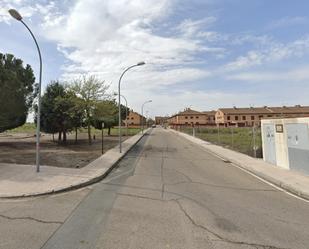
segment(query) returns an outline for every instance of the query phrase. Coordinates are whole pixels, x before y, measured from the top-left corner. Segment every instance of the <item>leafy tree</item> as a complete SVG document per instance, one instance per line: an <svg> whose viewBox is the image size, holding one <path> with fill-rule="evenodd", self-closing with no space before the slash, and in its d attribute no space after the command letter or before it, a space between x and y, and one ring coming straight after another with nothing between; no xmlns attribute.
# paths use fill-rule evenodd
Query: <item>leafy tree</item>
<svg viewBox="0 0 309 249"><path fill-rule="evenodd" d="M0 53L0 132L17 127L23 125L26 121L27 116L29 110L32 105L34 98L36 97L37 89L35 82L35 78L31 66L27 64L25 68L23 65L23 61L15 58L12 54L7 54L5 55Z"/></svg>
<svg viewBox="0 0 309 249"><path fill-rule="evenodd" d="M108 128L108 135L110 135L111 128L116 125L118 125L118 105L115 100L105 100L101 101L98 101L95 107L93 114L93 123L92 121L93 126L97 129L101 129L102 122L104 122L104 128ZM122 119L123 121L126 117L126 107L122 105L121 106L121 112ZM129 113L129 108L128 111Z"/></svg>
<svg viewBox="0 0 309 249"><path fill-rule="evenodd" d="M54 133L58 132L58 141L63 140L65 143L67 138L66 136L67 132L72 131L74 128L77 133L77 129L82 126L83 111L80 107L80 101L71 91L66 91L65 86L56 81L48 85L46 89L46 93L43 95L41 103L41 129L45 132L50 133Z"/></svg>
<svg viewBox="0 0 309 249"><path fill-rule="evenodd" d="M115 125L118 123L118 108L116 102L113 100L103 100L105 101L101 101L97 102L94 111L93 120L92 125L97 129L101 129L102 122L104 122L104 128L108 128L108 135L110 135L110 129Z"/></svg>
<svg viewBox="0 0 309 249"><path fill-rule="evenodd" d="M83 100L75 95L72 91L70 91L67 93L67 97L68 97L72 104L72 105L69 110L70 116L71 125L75 131L75 143L77 143L77 139L78 129L84 126L85 113L83 109Z"/></svg>
<svg viewBox="0 0 309 249"><path fill-rule="evenodd" d="M106 97L106 92L109 87L109 86L104 83L106 82L100 80L94 76L83 76L83 77L75 81L72 86L71 89L75 94L77 96L82 100L82 103L83 109L85 113L85 125L87 126L88 132L88 139L90 145L91 143L91 125L93 122L93 112L98 101L102 99L105 95Z"/></svg>

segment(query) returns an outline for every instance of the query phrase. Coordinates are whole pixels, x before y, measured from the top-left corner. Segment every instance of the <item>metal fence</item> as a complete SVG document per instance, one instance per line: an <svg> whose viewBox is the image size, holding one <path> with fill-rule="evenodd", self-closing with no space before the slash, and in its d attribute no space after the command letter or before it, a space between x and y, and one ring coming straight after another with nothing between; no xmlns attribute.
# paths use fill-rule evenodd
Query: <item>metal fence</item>
<svg viewBox="0 0 309 249"><path fill-rule="evenodd" d="M179 126L174 128L177 130L199 138L209 142L215 144L237 151L248 155L254 157L258 158L262 158L262 146L261 129L258 127L204 127Z"/></svg>

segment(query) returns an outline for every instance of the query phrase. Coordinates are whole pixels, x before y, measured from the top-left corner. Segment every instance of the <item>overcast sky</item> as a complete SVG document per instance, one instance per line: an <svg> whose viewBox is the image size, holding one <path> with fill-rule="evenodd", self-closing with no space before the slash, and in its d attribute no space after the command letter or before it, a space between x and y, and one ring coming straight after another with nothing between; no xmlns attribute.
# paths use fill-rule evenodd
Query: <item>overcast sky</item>
<svg viewBox="0 0 309 249"><path fill-rule="evenodd" d="M139 112L143 102L151 98L154 102L146 106L151 116L171 114L188 107L201 111L233 106L249 106L309 104L309 2L305 0L118 0L56 0L52 1L42 0L0 0L0 53L12 53L29 64L38 72L38 58L33 42L26 29L19 23L11 18L6 11L10 8L17 8L37 36L42 49L44 64L44 88L52 79L68 80L86 73L94 74L111 84L110 91L116 90L119 76L126 67L144 60L148 65L134 69L127 73L122 82L122 93L127 97L130 107Z"/></svg>

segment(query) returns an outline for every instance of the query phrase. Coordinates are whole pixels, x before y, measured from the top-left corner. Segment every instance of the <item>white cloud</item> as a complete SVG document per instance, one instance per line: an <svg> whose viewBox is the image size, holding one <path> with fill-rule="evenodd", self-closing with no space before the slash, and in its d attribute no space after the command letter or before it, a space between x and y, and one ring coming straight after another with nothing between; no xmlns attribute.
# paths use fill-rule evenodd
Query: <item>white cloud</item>
<svg viewBox="0 0 309 249"><path fill-rule="evenodd" d="M276 20L270 23L270 24L268 27L268 29L272 29L281 28L298 25L301 25L308 24L309 20L308 17L300 16L296 16L292 17L284 17L278 20Z"/></svg>
<svg viewBox="0 0 309 249"><path fill-rule="evenodd" d="M28 0L1 0L0 3L0 22L4 22L8 23L13 20L11 16L9 15L8 10L12 8L17 9L21 15L25 18L30 18L36 14L40 14L46 18L49 18L51 14L55 9L56 8L55 3L54 1L43 0L37 1L37 3L32 2L34 1Z"/></svg>
<svg viewBox="0 0 309 249"><path fill-rule="evenodd" d="M225 66L225 70L228 71L240 70L252 67L253 66L265 65L269 63L281 61L287 59L291 57L302 57L309 53L309 37L306 37L299 39L289 43L284 44L280 43L272 42L267 47L260 50L252 50L248 52L245 56L240 56L235 60L229 63Z"/></svg>
<svg viewBox="0 0 309 249"><path fill-rule="evenodd" d="M191 37L198 34L200 32L206 28L207 28L217 20L215 17L211 16L212 17L204 17L206 18L196 20L188 19L183 20L176 28L176 30L180 32L183 35L187 37Z"/></svg>
<svg viewBox="0 0 309 249"><path fill-rule="evenodd" d="M157 25L162 23L173 10L173 3L177 0L137 0L131 1L121 0L117 1L111 0L78 0L74 6L65 13L57 16L56 21L46 20L43 24L44 33L46 37L56 42L59 49L69 61L63 68L63 78L70 78L82 73L92 73L100 76L109 82L117 82L119 76L123 69L142 60L146 61L147 65L134 74L129 73L126 78L131 84L143 86L145 81L152 86L157 86L191 81L208 77L209 73L201 69L194 69L191 65L199 62L194 60L194 55L200 52L207 52L218 53L222 52L220 48L205 47L199 40L182 35L166 37L155 32ZM199 23L190 26L198 25Z"/></svg>
<svg viewBox="0 0 309 249"><path fill-rule="evenodd" d="M308 82L309 80L309 66L303 66L303 67L286 71L281 70L279 71L258 71L248 72L230 75L226 77L226 79L231 80L243 81L252 82L273 82L277 81L282 82Z"/></svg>

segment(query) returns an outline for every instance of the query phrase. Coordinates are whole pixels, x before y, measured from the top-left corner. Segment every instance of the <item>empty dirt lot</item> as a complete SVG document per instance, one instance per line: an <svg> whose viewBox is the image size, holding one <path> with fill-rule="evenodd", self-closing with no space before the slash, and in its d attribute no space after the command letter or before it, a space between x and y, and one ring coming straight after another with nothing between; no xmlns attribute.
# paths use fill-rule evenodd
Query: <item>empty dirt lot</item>
<svg viewBox="0 0 309 249"><path fill-rule="evenodd" d="M77 143L75 143L74 134L68 134L68 140L66 145L52 141L52 135L45 134L43 133L41 137L41 164L44 165L60 167L79 168L83 167L101 155L101 137L97 135L95 140L93 140L91 145L88 144L87 135L86 133L79 133ZM34 133L8 133L0 133L0 163L32 164L35 164L35 138ZM118 144L118 136L104 136L104 152ZM124 141L127 137L123 137Z"/></svg>

